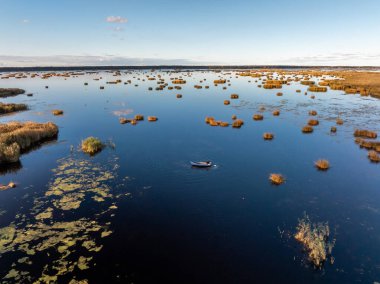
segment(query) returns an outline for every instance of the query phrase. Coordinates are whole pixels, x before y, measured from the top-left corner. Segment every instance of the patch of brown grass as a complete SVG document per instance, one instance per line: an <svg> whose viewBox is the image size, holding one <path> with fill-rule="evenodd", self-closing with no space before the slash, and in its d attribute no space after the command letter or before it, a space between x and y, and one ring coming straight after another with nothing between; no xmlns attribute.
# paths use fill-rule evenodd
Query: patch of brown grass
<svg viewBox="0 0 380 284"><path fill-rule="evenodd" d="M372 150L368 152L368 158L369 158L371 162L379 163L380 161L380 156L376 151Z"/></svg>
<svg viewBox="0 0 380 284"><path fill-rule="evenodd" d="M367 130L362 130L356 129L354 133L354 136L357 137L362 137L374 139L377 138L377 133L373 131Z"/></svg>
<svg viewBox="0 0 380 284"><path fill-rule="evenodd" d="M329 162L327 161L329 160L321 159L319 161L318 159L315 163L315 166L320 170L328 170L330 166Z"/></svg>
<svg viewBox="0 0 380 284"><path fill-rule="evenodd" d="M319 121L315 119L311 119L308 121L308 125L312 126L316 126L319 125Z"/></svg>
<svg viewBox="0 0 380 284"><path fill-rule="evenodd" d="M308 125L306 127L305 125L302 129L302 132L305 133L312 133L313 131L313 127Z"/></svg>
<svg viewBox="0 0 380 284"><path fill-rule="evenodd" d="M4 103L0 103L0 115L5 114L7 114L15 112L27 110L28 108L26 104L22 104Z"/></svg>
<svg viewBox="0 0 380 284"><path fill-rule="evenodd" d="M256 114L253 116L253 120L259 121L264 119L264 116L261 114Z"/></svg>
<svg viewBox="0 0 380 284"><path fill-rule="evenodd" d="M21 152L28 149L33 146L45 140L55 138L58 133L58 127L54 124L50 122L46 123L24 122L26 123L14 122L8 122L10 123L0 124L0 163L8 163L17 162L19 158Z"/></svg>
<svg viewBox="0 0 380 284"><path fill-rule="evenodd" d="M52 110L51 112L54 116L58 116L63 115L64 111L63 113L63 110L55 109L56 110Z"/></svg>
<svg viewBox="0 0 380 284"><path fill-rule="evenodd" d="M270 133L264 133L263 136L264 140L272 140L274 138L274 134Z"/></svg>
<svg viewBox="0 0 380 284"><path fill-rule="evenodd" d="M281 174L276 173L272 173L271 175L270 173L269 180L273 183L271 184L279 185L285 182L285 179L283 175Z"/></svg>

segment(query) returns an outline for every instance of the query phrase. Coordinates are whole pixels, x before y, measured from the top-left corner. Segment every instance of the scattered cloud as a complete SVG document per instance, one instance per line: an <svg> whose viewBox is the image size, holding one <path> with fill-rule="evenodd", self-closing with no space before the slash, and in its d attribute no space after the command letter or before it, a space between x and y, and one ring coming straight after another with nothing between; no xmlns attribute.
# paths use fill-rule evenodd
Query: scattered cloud
<svg viewBox="0 0 380 284"><path fill-rule="evenodd" d="M26 24L30 23L30 20L28 19L23 19L21 22L21 23Z"/></svg>
<svg viewBox="0 0 380 284"><path fill-rule="evenodd" d="M380 64L380 53L374 54L368 54L356 52L351 53L340 53L322 54L316 55L295 57L282 60L280 61L298 65L327 65L325 66L332 65L368 65L375 66Z"/></svg>
<svg viewBox="0 0 380 284"><path fill-rule="evenodd" d="M119 24L123 23L127 23L128 21L129 20L120 16L108 16L106 19L107 22L110 23L119 23Z"/></svg>
<svg viewBox="0 0 380 284"><path fill-rule="evenodd" d="M36 67L59 66L122 66L127 65L133 66L156 65L190 65L213 64L209 62L201 62L185 59L145 58L130 57L111 55L98 56L86 55L65 55L43 56L20 56L0 55L0 61L4 67Z"/></svg>

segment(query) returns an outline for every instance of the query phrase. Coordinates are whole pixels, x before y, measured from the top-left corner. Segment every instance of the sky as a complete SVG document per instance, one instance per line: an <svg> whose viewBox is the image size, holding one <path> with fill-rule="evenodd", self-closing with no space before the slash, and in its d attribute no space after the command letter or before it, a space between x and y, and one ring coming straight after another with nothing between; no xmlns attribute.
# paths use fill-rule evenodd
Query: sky
<svg viewBox="0 0 380 284"><path fill-rule="evenodd" d="M9 66L55 66L110 65L266 65L353 65L380 66L380 0L374 0L218 0L106 0L0 0L0 67Z"/></svg>

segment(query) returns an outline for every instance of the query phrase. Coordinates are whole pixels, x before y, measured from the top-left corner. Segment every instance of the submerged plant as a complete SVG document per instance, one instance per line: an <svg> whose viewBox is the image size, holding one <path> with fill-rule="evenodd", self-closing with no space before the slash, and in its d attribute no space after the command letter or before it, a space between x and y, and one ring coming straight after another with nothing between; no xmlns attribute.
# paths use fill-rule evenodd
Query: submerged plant
<svg viewBox="0 0 380 284"><path fill-rule="evenodd" d="M294 236L296 240L303 244L304 248L307 253L309 261L317 268L321 268L329 256L332 263L334 260L331 254L335 241L329 242L330 233L330 229L327 222L325 223L311 223L309 217L305 214L304 218L300 219L297 228L297 230Z"/></svg>

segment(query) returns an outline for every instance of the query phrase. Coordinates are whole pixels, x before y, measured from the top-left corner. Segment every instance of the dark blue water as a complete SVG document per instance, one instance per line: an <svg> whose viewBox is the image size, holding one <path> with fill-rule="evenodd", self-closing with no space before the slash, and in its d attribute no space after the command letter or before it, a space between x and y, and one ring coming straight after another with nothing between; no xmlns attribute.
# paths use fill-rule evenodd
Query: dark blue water
<svg viewBox="0 0 380 284"><path fill-rule="evenodd" d="M181 90L148 91L148 87L156 87L156 81L141 81L151 71L120 75L123 81L132 80L132 84L106 85L106 81L115 79L111 73L104 72L75 78L25 79L0 80L0 87L19 87L33 93L33 97L20 96L4 99L3 102L26 102L30 107L29 111L1 117L1 122L14 120L53 121L59 126L59 139L22 156L20 168L16 172L4 173L0 178L0 183L17 182L18 188L0 192L0 227L8 226L19 213L30 215L34 199L44 196L49 184L54 180L52 169L57 168L59 159L72 156L104 166L110 158L118 157L117 167L112 168L116 178L110 185L118 194L131 193L111 203L118 205L112 214L99 216L99 222L108 223L113 234L97 241L104 247L94 254L88 269L68 273L58 278L62 283L68 282L75 275L77 279L88 279L90 283L118 282L123 283L250 283L254 282L339 283L380 281L380 166L369 162L366 151L356 146L352 133L357 126L380 131L380 101L355 95L344 95L339 91L317 94L314 100L304 94L306 87L294 82L280 90L285 95L276 97L277 90L265 90L257 86L253 79L231 76L231 84L226 91L212 83L221 73L193 72ZM292 238L299 220L305 211L314 222L328 222L336 240L333 250L334 264L326 263L322 270L316 270L308 263L301 246ZM109 147L93 158L76 151L70 155L70 145L77 147L86 136L95 136L104 141L111 140L116 146L114 150ZM219 120L230 121L233 113L246 122L241 129L211 127L204 122L205 116L213 116ZM128 113L123 117L131 117L138 113L157 116L159 120L153 123L144 121L135 126L118 124L119 113ZM106 205L84 202L74 215L91 217L102 211ZM308 110L317 110L320 123L311 135L302 134L300 129L308 122ZM3 253L0 259L1 278L8 273L17 253ZM29 257L37 264L23 269L30 272L31 279L39 279L44 260L37 255ZM189 160L213 160L216 166L207 170L194 169L189 166ZM287 179L282 186L272 186L268 179L270 173L282 173ZM323 157L330 161L331 167L327 172L316 171L313 162ZM333 136L329 132L337 117L341 117L345 122ZM252 121L252 115L259 112L261 107L265 107L263 121ZM169 78L188 74L157 72L169 83ZM234 92L241 96L228 106L222 104ZM265 142L261 137L264 132L275 133L275 140ZM65 110L62 117L51 116L50 111L56 108ZM193 89L194 84L209 85L210 89ZM281 109L280 117L271 116L274 109ZM175 97L176 93L184 94L182 100ZM104 77L99 82L92 79L100 76ZM47 197L44 207L51 206ZM78 247L71 255L81 253ZM206 77L204 84L198 82Z"/></svg>

